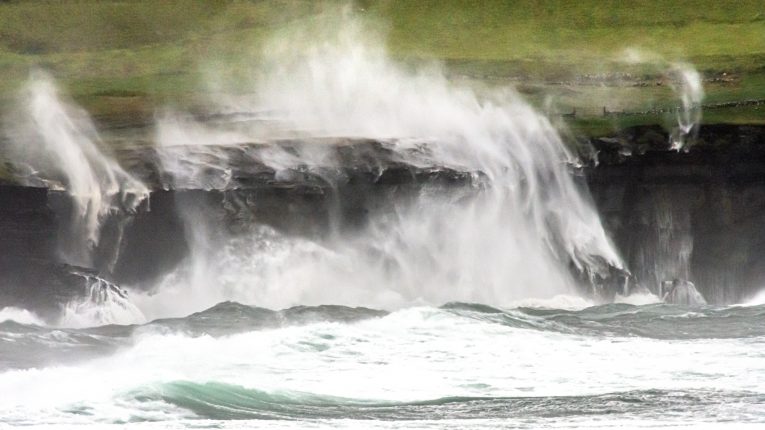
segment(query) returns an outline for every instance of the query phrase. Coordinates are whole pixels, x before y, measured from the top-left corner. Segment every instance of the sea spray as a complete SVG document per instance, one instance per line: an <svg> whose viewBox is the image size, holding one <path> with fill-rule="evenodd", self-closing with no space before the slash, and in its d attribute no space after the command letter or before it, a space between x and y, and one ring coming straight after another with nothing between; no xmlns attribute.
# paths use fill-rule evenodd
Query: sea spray
<svg viewBox="0 0 765 430"><path fill-rule="evenodd" d="M38 71L31 75L21 94L21 109L7 124L6 130L11 142L10 152L15 163L29 166L38 178L65 189L72 202L72 211L70 221L67 226L69 230L59 242L62 258L68 263L85 266L93 266L93 249L99 245L101 224L111 211L131 212L148 194L147 188L133 177L102 151L103 146L94 125L85 111L64 100L59 93L52 78L46 73Z"/></svg>
<svg viewBox="0 0 765 430"><path fill-rule="evenodd" d="M687 150L690 143L690 138L694 137L701 123L702 115L702 103L705 96L701 74L691 64L681 61L670 61L658 54L633 48L626 50L620 59L629 64L635 65L640 64L648 66L660 75L662 79L667 81L675 96L681 104L672 109L676 123L670 134L670 147L675 150Z"/></svg>
<svg viewBox="0 0 765 430"><path fill-rule="evenodd" d="M68 303L61 303L61 316L50 321L66 326L91 326L112 323L131 324L145 321L140 311L129 302L124 291L93 274L80 274L77 266L107 271L111 270L118 257L123 230L128 217L148 195L148 189L105 153L96 128L86 112L65 99L58 91L52 77L40 70L32 73L21 93L20 102L21 109L5 118L5 130L10 144L7 151L14 166L20 166L30 174L20 178L21 183L42 184L57 192L49 194L49 203L59 214L59 233L57 249L61 261L72 265L72 279L83 278L66 288L76 288L84 285L81 296L73 297ZM108 218L111 224L107 243L101 248L102 229Z"/></svg>
<svg viewBox="0 0 765 430"><path fill-rule="evenodd" d="M294 137L351 136L391 141L403 155L408 146L427 143L437 165L483 172L487 185L466 195L424 190L414 202L391 202L386 209L369 215L368 223L353 233L339 231L319 239L294 238L261 226L210 246L211 239L196 234L195 244L209 251L194 253L185 267L168 276L153 295L139 299L145 308L161 314L177 306L177 294L163 296L163 291L199 291L201 296L227 298L271 307L326 303L391 307L456 300L493 303L504 303L528 297L548 297L577 290L577 281L570 276L569 265L591 276L607 276L610 267L623 267L586 195L571 179L570 167L576 161L548 120L533 109L512 89L499 90L489 98L479 98L472 90L453 85L434 67L410 73L389 60L383 46L370 39L364 25L348 14L329 27L342 29L330 35L296 31L266 46L269 74L254 83L256 98L227 107L230 112L267 112L288 126L280 131ZM182 183L197 183L201 171L218 171L224 184L226 171L208 163L210 152L197 146L262 141L274 138L274 128L255 121L251 126L198 125L187 117L168 115L158 121L157 146L182 158L162 157L165 170ZM276 153L264 161L280 173L302 168L330 171L335 166L319 143L299 153ZM218 225L201 226L198 220L191 223L190 228L214 232ZM220 105L230 100L215 100Z"/></svg>
<svg viewBox="0 0 765 430"><path fill-rule="evenodd" d="M704 92L701 77L698 71L690 65L685 63L673 63L670 68L669 75L671 79L673 89L680 99L681 105L676 114L677 126L673 131L670 137L672 148L676 150L687 150L688 138L693 136L701 122L702 114L702 109L701 105L704 96Z"/></svg>
<svg viewBox="0 0 765 430"><path fill-rule="evenodd" d="M24 309L13 307L4 307L0 309L0 323L4 322L11 321L21 324L34 325L41 326L45 325L42 319L34 313Z"/></svg>
<svg viewBox="0 0 765 430"><path fill-rule="evenodd" d="M128 293L118 286L92 274L75 272L74 274L84 280L86 293L81 297L76 298L64 305L63 313L56 325L64 327L92 327L110 324L138 324L146 322L144 315L128 298Z"/></svg>
<svg viewBox="0 0 765 430"><path fill-rule="evenodd" d="M552 422L563 428L587 420L581 427L590 428L621 418L634 427L636 420L670 419L680 427L696 420L762 423L765 412L762 401L765 367L761 347L763 337L762 307L695 309L664 305L607 305L575 311L524 308L504 311L487 306L455 303L440 308L418 307L346 322L330 316L305 323L293 316L263 328L247 317L269 311L229 303L187 318L135 327L105 327L93 330L53 330L0 323L0 338L14 338L14 342L0 342L0 363L14 366L0 373L0 393L0 415L5 426L83 425L125 427L197 427L215 422L228 427L270 427L305 428L324 418L327 427L362 417L356 428L379 427L374 418L390 424L387 428L455 423L451 428L486 428L488 418L491 428L509 424L522 428ZM30 368L40 354L50 362ZM96 359L70 361L88 352ZM268 421L223 421L236 418ZM321 310L303 307L296 312ZM336 316L344 309L331 309Z"/></svg>
<svg viewBox="0 0 765 430"><path fill-rule="evenodd" d="M333 135L353 135L376 138L392 137L404 140L410 138L433 140L434 159L447 166L460 166L485 173L490 181L491 209L499 212L509 208L526 220L515 227L513 236L521 237L529 230L535 242L540 240L563 260L571 259L581 270L597 270L602 262L620 267L619 259L604 233L597 214L571 179L569 167L576 161L548 120L532 108L512 89L499 89L491 98L479 98L472 89L452 85L436 67L430 66L413 73L407 72L390 60L383 46L357 18L344 14L335 26L342 30L316 42L312 32L275 40L267 49L271 54L271 73L257 84L258 104L273 111L286 113L286 119L297 129ZM499 216L491 224L512 224L512 220ZM301 46L309 46L302 52L297 49Z"/></svg>

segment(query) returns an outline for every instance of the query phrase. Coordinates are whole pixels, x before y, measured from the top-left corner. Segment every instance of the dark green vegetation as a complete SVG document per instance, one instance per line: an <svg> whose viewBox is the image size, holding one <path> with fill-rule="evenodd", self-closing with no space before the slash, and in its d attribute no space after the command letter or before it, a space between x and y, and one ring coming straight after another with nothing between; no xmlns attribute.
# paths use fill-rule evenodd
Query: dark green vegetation
<svg viewBox="0 0 765 430"><path fill-rule="evenodd" d="M442 62L452 79L489 86L513 84L539 107L552 100L555 112L577 111L574 128L597 134L615 126L667 121L661 114L603 118L603 106L612 111L640 111L676 105L677 101L656 62L682 60L696 65L705 77L706 104L749 99L765 99L765 3L761 0L678 0L670 2L655 0L502 1L394 0L357 1L352 7L356 14L384 33L391 56L405 63L436 60ZM316 15L336 10L342 2L305 0L213 1L179 0L81 0L59 1L0 1L0 100L9 103L33 66L49 69L81 104L102 120L125 121L150 117L158 106L171 104L200 108L210 70L226 70L226 81L245 82L262 55L262 45L277 33L320 22ZM705 111L706 122L764 123L763 105ZM624 61L628 47L649 61L634 65ZM241 83L238 92L250 90Z"/></svg>

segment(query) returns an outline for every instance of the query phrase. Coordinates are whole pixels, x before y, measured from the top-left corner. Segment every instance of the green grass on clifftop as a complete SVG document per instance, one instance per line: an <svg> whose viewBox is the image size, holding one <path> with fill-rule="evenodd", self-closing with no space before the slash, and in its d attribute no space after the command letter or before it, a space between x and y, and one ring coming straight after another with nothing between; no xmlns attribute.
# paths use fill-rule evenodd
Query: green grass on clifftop
<svg viewBox="0 0 765 430"><path fill-rule="evenodd" d="M353 3L354 12L377 28L384 28L390 55L401 62L440 60L453 78L493 85L515 84L532 102L542 105L551 95L561 111L577 108L581 129L596 132L614 125L597 115L607 103L610 109L642 110L652 106L676 104L670 91L654 85L656 70L651 66L625 65L625 50L648 57L687 61L696 65L708 79L705 85L710 102L765 98L765 4L762 0L720 1L601 0L549 1L366 0ZM264 43L277 32L304 25L315 14L335 9L345 2L301 0L226 1L222 0L107 0L0 1L0 101L8 106L32 67L44 67L60 80L70 93L98 118L114 121L151 116L157 107L168 103L191 107L199 103L211 63L235 77L249 75ZM763 122L762 112L755 109L722 109L706 115L707 121L734 122ZM641 82L582 81L581 76L606 76L618 72L629 73Z"/></svg>

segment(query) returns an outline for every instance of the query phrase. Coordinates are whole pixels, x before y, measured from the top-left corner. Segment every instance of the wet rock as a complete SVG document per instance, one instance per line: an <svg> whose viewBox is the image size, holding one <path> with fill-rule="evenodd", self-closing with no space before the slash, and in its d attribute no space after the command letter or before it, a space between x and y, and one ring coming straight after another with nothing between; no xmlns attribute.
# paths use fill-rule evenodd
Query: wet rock
<svg viewBox="0 0 765 430"><path fill-rule="evenodd" d="M661 285L660 296L664 302L673 304L689 306L697 306L706 305L707 303L703 296L698 291L693 283L685 280L675 279L671 281L664 281Z"/></svg>
<svg viewBox="0 0 765 430"><path fill-rule="evenodd" d="M430 157L427 142L399 144L395 142L364 139L295 139L222 146L184 146L165 148L142 147L120 150L115 154L122 166L150 187L149 197L141 203L135 213L115 210L102 222L99 244L92 249L93 268L78 268L90 271L109 285L151 286L160 276L176 267L189 252L189 241L200 222L221 227L232 234L255 223L268 225L288 234L313 235L327 234L334 229L354 229L364 225L370 214L406 201L427 189L475 189L483 179L482 175L456 166L440 166ZM71 204L59 185L52 190L38 173L27 169L25 175L0 185L0 276L0 306L19 306L52 314L79 295L90 294L84 289L82 276L74 275L62 250L63 231L70 221Z"/></svg>
<svg viewBox="0 0 765 430"><path fill-rule="evenodd" d="M597 161L585 169L589 188L604 223L638 282L657 293L663 280L676 278L691 281L709 302L716 303L734 303L756 292L765 284L765 158L765 126L710 125L702 127L686 152L672 151L658 143L670 141L667 132L657 138L657 127L636 127L606 139L595 139L591 141L597 150Z"/></svg>
<svg viewBox="0 0 765 430"><path fill-rule="evenodd" d="M49 260L31 259L16 259L12 261L5 259L0 264L0 308L8 306L23 308L40 315L51 323L55 323L61 317L66 304L88 301L91 297L96 298L115 295L126 299L126 292L116 285L104 280L92 269L69 265Z"/></svg>
<svg viewBox="0 0 765 430"><path fill-rule="evenodd" d="M265 224L285 233L307 236L326 235L337 229L352 229L364 226L370 215L404 202L426 189L474 188L484 179L480 173L438 164L430 158L427 143L400 145L395 142L364 139L312 139L308 140L291 140L223 146L189 146L158 149L146 148L122 151L117 154L123 165L153 188L150 197L126 227L120 243L120 256L110 273L118 282L132 284L147 284L176 265L188 252L189 227L200 222L220 226L234 234L254 224Z"/></svg>

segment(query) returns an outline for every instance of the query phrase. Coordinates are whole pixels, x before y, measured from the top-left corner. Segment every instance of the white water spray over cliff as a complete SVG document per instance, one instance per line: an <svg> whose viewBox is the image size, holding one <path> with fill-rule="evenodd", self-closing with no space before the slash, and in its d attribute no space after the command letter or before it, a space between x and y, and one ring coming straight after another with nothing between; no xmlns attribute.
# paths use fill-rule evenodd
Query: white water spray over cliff
<svg viewBox="0 0 765 430"><path fill-rule="evenodd" d="M63 188L71 198L73 205L68 234L60 241L62 258L69 263L86 266L92 265L92 250L99 244L101 223L110 211L133 211L148 194L148 189L103 152L99 137L92 122L86 112L62 100L51 77L41 72L34 72L22 93L22 107L15 122L7 127L12 146L11 150L16 162L27 165L37 179L44 180L54 188Z"/></svg>
<svg viewBox="0 0 765 430"><path fill-rule="evenodd" d="M689 137L693 137L701 123L702 115L702 103L705 96L701 74L691 64L681 61L668 61L660 55L632 48L625 51L622 60L629 64L648 64L658 73L668 80L669 86L681 104L671 111L674 111L677 125L672 130L670 134L670 145L673 150L688 150Z"/></svg>
<svg viewBox="0 0 765 430"><path fill-rule="evenodd" d="M701 103L704 97L704 92L701 77L698 71L690 65L683 63L674 63L671 68L670 75L672 78L672 87L679 96L681 103L680 109L677 111L676 116L678 127L672 132L671 139L672 148L676 150L686 149L688 141L688 137L692 135L701 123L702 111Z"/></svg>
<svg viewBox="0 0 765 430"><path fill-rule="evenodd" d="M62 261L75 266L94 267L95 253L101 238L101 228L107 217L114 215L120 219L133 212L149 192L143 184L128 173L112 158L105 153L95 126L85 111L68 102L60 95L52 78L43 72L33 72L20 96L21 109L6 120L5 129L10 145L7 152L16 166L21 166L27 174L21 178L22 183L34 186L43 185L54 191L63 191L70 201L57 210L61 211L57 252ZM60 303L62 314L55 323L65 326L89 326L115 323L130 324L144 321L141 312L130 303L123 290L91 273L82 274L73 266L69 273L82 282L69 288L84 288L82 297L74 296L69 303ZM119 223L115 248L118 249L124 223Z"/></svg>
<svg viewBox="0 0 765 430"><path fill-rule="evenodd" d="M116 285L91 274L81 273L77 275L84 279L87 291L84 296L73 300L64 306L63 313L57 325L64 327L88 327L111 324L139 324L147 322L142 313L128 298L127 292Z"/></svg>
<svg viewBox="0 0 765 430"><path fill-rule="evenodd" d="M623 267L584 191L575 185L571 170L576 161L552 125L511 89L500 90L492 98L479 98L471 89L454 86L435 68L410 73L393 63L379 43L369 42L368 34L360 22L346 16L336 27L341 32L323 37L307 31L276 40L266 48L270 72L255 84L255 98L226 107L237 112L272 112L286 128L283 135L308 137L335 136L386 139L400 149L427 142L436 164L485 174L485 187L465 195L445 195L424 190L414 202L396 203L387 210L371 215L369 224L354 233L338 232L320 240L290 238L261 227L217 245L207 234L195 235L191 258L185 268L169 276L152 297L138 298L146 311L160 315L186 291L203 291L196 299L184 295L187 306L205 306L226 298L268 307L328 303L392 307L418 303L441 303L453 300L493 303L576 292L576 281L570 276L569 263L588 275L606 275L610 267ZM196 145L260 141L275 137L272 126L207 127L170 115L158 123L158 144L175 155L162 157L165 168L183 183L197 177L189 165L210 171L207 154ZM300 153L276 153L264 161L280 172L301 166L331 168L334 162L318 144ZM214 256L207 252L202 263L193 249L216 249ZM225 183L225 169L220 169L221 183ZM188 227L198 229L198 219Z"/></svg>

